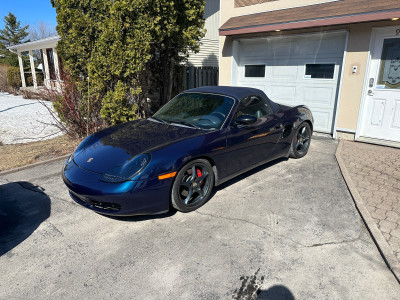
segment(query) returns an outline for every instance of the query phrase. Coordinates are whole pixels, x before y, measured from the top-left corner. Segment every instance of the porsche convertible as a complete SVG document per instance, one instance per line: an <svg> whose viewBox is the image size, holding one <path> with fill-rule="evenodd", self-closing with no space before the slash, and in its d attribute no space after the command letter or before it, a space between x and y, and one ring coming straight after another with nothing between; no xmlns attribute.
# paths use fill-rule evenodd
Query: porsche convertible
<svg viewBox="0 0 400 300"><path fill-rule="evenodd" d="M63 179L74 201L100 214L125 216L163 213L173 208L183 212L190 212L205 204L210 197L213 188L242 173L273 160L284 157L300 158L306 155L310 145L313 128L313 119L311 111L305 106L290 107L273 102L260 90L252 88L215 86L198 88L185 91L176 96L151 117L113 126L93 134L84 139L71 156L67 159L62 172Z"/></svg>

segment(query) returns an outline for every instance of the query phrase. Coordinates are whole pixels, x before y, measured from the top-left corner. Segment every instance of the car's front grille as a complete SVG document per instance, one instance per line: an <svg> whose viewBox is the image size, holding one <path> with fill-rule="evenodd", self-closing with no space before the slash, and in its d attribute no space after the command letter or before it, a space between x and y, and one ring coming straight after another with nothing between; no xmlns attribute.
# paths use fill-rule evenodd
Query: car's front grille
<svg viewBox="0 0 400 300"><path fill-rule="evenodd" d="M113 211L117 211L121 210L121 205L116 203L107 202L103 202L91 200L91 203L93 207L105 210Z"/></svg>

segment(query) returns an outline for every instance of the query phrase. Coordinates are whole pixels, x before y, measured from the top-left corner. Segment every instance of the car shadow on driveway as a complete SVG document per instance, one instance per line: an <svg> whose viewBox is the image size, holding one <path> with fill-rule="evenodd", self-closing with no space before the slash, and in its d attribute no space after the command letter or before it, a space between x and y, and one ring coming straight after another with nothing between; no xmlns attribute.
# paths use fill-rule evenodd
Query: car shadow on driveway
<svg viewBox="0 0 400 300"><path fill-rule="evenodd" d="M20 244L34 232L39 226L43 222L50 216L51 206L51 202L49 197L40 186L36 186L29 182L13 182L0 185L0 256L6 254L12 256L11 250Z"/></svg>
<svg viewBox="0 0 400 300"><path fill-rule="evenodd" d="M127 216L116 216L102 215L105 217L116 220L120 221L131 222L138 222L156 219L161 219L170 217L176 214L177 211L171 208L168 212L159 214L151 215L147 215Z"/></svg>

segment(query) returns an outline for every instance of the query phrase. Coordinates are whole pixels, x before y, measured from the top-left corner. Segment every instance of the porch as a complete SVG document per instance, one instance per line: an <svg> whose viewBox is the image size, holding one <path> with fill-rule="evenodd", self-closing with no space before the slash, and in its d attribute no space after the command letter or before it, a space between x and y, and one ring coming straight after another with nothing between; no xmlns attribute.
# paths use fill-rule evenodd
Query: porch
<svg viewBox="0 0 400 300"><path fill-rule="evenodd" d="M45 88L49 89L54 88L59 88L62 77L62 63L61 59L58 55L56 47L58 41L61 39L58 35L51 37L35 41L12 46L8 48L11 52L18 54L18 58L22 85L21 89L30 89L37 90L41 88Z"/></svg>

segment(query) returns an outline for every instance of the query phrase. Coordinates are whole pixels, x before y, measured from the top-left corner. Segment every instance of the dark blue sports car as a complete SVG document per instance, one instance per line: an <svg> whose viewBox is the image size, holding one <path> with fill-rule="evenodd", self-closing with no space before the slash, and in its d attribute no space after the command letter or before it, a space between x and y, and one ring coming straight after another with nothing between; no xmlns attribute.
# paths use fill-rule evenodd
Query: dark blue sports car
<svg viewBox="0 0 400 300"><path fill-rule="evenodd" d="M88 136L68 159L63 170L63 178L72 198L78 203L101 214L116 215L158 214L168 211L171 206L182 212L193 211L207 202L214 187L242 173L272 160L283 157L303 158L309 149L313 127L313 118L309 109L304 106L290 107L274 103L260 90L251 88L218 86L220 87L204 87L188 90L176 96L151 117L111 127Z"/></svg>

